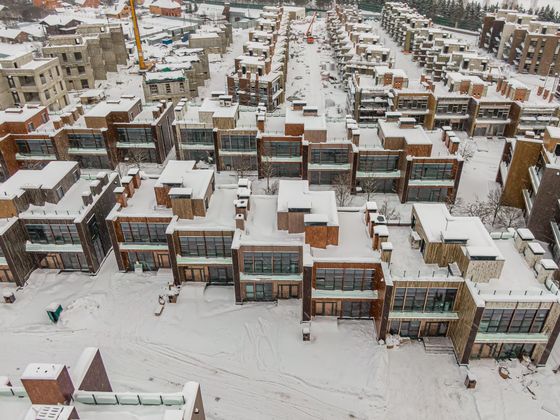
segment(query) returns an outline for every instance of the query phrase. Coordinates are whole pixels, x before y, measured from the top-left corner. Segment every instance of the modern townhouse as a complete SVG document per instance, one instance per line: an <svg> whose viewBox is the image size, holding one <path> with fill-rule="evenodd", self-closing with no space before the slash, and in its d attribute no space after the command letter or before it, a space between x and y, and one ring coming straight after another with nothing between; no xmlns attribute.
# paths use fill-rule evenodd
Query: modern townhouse
<svg viewBox="0 0 560 420"><path fill-rule="evenodd" d="M0 202L4 224L0 238L4 261L2 268L5 280L13 281L22 286L33 269L38 267L65 270L79 270L93 273L97 272L111 248L111 241L104 220L115 202L113 190L118 187L118 177L116 173L101 172L96 176L81 176L77 162L52 162L39 170L20 170L3 183L0 189Z"/></svg>

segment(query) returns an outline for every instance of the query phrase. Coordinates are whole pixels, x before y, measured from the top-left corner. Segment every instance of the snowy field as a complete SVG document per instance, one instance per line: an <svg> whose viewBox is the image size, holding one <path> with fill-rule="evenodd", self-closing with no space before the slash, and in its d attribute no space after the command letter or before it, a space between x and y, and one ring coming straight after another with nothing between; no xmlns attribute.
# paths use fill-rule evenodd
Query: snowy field
<svg viewBox="0 0 560 420"><path fill-rule="evenodd" d="M526 377L527 369L516 362L511 362L512 379L504 380L498 375L496 361L472 362L471 369L479 379L476 390L466 390L463 384L465 373L450 355L427 355L421 344L415 342L390 351L375 342L373 322L365 321L316 320L312 325L312 342L301 341L301 300L235 305L232 287L185 286L182 290L177 304L168 304L160 318L152 314L158 295L165 287L169 275L119 273L111 254L98 276L42 270L34 272L25 288L16 293L17 301L14 305L0 304L0 328L2 335L0 375L9 375L15 384L28 362L55 362L68 364L70 368L85 346L97 346L101 349L114 389L121 391L178 391L185 381L200 381L208 419L443 419L554 419L542 407L555 409L560 393L560 381L550 369L558 364L558 357L553 357L548 367ZM0 397L0 420L17 420L27 406L26 401ZM64 306L61 320L54 326L43 309L55 300ZM125 418L145 420L150 417L133 415Z"/></svg>

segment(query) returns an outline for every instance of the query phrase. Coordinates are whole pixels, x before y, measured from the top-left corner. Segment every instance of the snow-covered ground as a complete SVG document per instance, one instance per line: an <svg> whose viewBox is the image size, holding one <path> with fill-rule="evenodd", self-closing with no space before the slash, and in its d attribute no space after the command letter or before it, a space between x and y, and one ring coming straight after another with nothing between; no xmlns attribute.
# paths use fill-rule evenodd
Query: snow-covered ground
<svg viewBox="0 0 560 420"><path fill-rule="evenodd" d="M232 287L184 286L177 304L168 304L159 318L152 314L155 304L169 277L165 275L119 273L112 254L97 276L42 270L34 272L25 288L16 292L16 304L0 304L0 330L2 334L0 375L8 375L15 384L28 362L60 362L72 366L85 346L100 346L114 390L166 392L178 391L184 382L194 380L201 383L208 419L429 419L554 419L541 408L555 409L560 392L560 382L552 371L560 359L556 353L547 367L531 374L516 361L510 363L511 380L502 380L498 374L496 361L488 360L471 362L471 369L478 378L477 389L468 391L463 384L465 372L450 355L427 355L420 343L412 343L390 350L376 343L373 323L366 321L315 320L312 324L312 342L302 342L300 321L301 300L235 305ZM27 401L0 397L0 420L17 420L27 406ZM49 322L44 308L54 300L65 307L58 325ZM150 411L129 418L146 420Z"/></svg>

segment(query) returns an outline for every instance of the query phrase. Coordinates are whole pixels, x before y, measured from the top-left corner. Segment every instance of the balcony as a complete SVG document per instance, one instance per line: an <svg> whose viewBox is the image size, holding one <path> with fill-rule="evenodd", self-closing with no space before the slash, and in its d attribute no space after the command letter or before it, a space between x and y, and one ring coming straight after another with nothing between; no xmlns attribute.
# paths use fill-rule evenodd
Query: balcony
<svg viewBox="0 0 560 420"><path fill-rule="evenodd" d="M537 166L532 166L530 167L529 168L529 173L531 182L533 189L533 191L538 191L539 189L540 184L541 180L541 176L536 167Z"/></svg>
<svg viewBox="0 0 560 420"><path fill-rule="evenodd" d="M531 213L533 205L533 202L529 192L527 189L523 189L522 192L523 197L525 205L527 215L529 215Z"/></svg>

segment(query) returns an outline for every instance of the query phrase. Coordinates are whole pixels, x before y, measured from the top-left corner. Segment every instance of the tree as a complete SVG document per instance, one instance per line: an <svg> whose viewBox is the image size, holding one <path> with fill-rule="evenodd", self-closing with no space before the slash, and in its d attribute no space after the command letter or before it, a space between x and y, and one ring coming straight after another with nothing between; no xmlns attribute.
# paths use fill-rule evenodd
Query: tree
<svg viewBox="0 0 560 420"><path fill-rule="evenodd" d="M491 223L494 227L499 214L502 207L502 195L503 189L500 185L499 187L493 189L489 191L486 202L485 202L489 216L491 219Z"/></svg>
<svg viewBox="0 0 560 420"><path fill-rule="evenodd" d="M367 195L366 196L367 201L371 200L370 199L370 196L376 192L376 183L375 179L371 177L368 177L360 181L360 186L362 190L362 192Z"/></svg>
<svg viewBox="0 0 560 420"><path fill-rule="evenodd" d="M119 166L122 171L121 176L126 175L126 173L130 167L135 167L141 170L143 164L150 161L149 154L145 149L140 149L132 148L127 150L124 156L124 162Z"/></svg>
<svg viewBox="0 0 560 420"><path fill-rule="evenodd" d="M477 147L475 142L471 139L468 139L459 145L458 153L463 159L465 163L470 161L474 156L477 150Z"/></svg>
<svg viewBox="0 0 560 420"><path fill-rule="evenodd" d="M337 203L339 207L343 207L347 206L350 202L351 198L351 194L350 177L348 173L341 173L334 178L333 183L334 190Z"/></svg>
<svg viewBox="0 0 560 420"><path fill-rule="evenodd" d="M253 163L252 165L251 157L248 155L243 154L240 159L238 159L235 163L235 170L237 174L238 178L245 178L248 174L248 172L250 172L254 170Z"/></svg>
<svg viewBox="0 0 560 420"><path fill-rule="evenodd" d="M270 195L275 195L278 191L278 180L270 180L273 176L274 172L273 164L268 158L267 156L263 156L263 159L261 159L260 170L260 175L265 178L266 182L265 190L265 194Z"/></svg>
<svg viewBox="0 0 560 420"><path fill-rule="evenodd" d="M400 213L398 210L398 208L391 203L389 201L386 197L379 208L379 213L385 216L386 220L389 220L400 219Z"/></svg>

